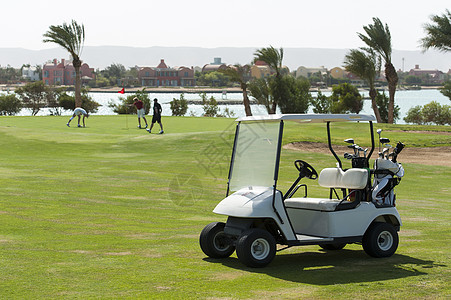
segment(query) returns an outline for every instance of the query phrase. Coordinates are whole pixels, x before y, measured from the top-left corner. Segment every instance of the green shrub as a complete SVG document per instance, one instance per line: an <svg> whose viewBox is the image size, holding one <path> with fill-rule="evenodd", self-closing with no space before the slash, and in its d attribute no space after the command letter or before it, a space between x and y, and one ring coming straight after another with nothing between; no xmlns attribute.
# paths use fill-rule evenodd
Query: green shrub
<svg viewBox="0 0 451 300"><path fill-rule="evenodd" d="M186 113L188 108L188 104L185 98L183 92L180 96L180 99L172 98L174 99L170 102L170 106L172 113L173 116L184 116Z"/></svg>
<svg viewBox="0 0 451 300"><path fill-rule="evenodd" d="M316 113L330 113L331 109L331 99L325 95L320 91L318 91L317 96L316 98L311 98L310 103L313 107L313 112Z"/></svg>
<svg viewBox="0 0 451 300"><path fill-rule="evenodd" d="M109 103L109 107L113 108L113 111L118 114L136 114L136 110L134 106L133 107L134 100L132 100L136 97L142 101L144 105L145 114L147 115L149 113L151 105L150 103L150 99L148 94L145 90L145 87L144 89L136 91L137 92L126 97L121 97L118 99L122 102L119 104Z"/></svg>
<svg viewBox="0 0 451 300"><path fill-rule="evenodd" d="M377 92L376 100L376 104L377 106L383 123L388 123L388 110L389 98L385 93L384 91L381 95L381 93ZM398 105L395 104L394 109L393 118L394 116L394 121L396 124L396 122L399 118L399 113L400 109Z"/></svg>
<svg viewBox="0 0 451 300"><path fill-rule="evenodd" d="M218 116L219 110L219 108L216 99L212 96L211 95L210 99L207 99L206 93L201 93L200 96L201 97L203 106L204 114L203 116L208 117L214 117Z"/></svg>
<svg viewBox="0 0 451 300"><path fill-rule="evenodd" d="M356 87L352 85L347 83L337 85L333 86L331 98L332 102L331 113L358 113L362 110L363 106L363 98Z"/></svg>
<svg viewBox="0 0 451 300"><path fill-rule="evenodd" d="M11 94L7 95L0 95L0 115L7 115L11 116L16 114L21 111L22 105L22 104L15 94Z"/></svg>
<svg viewBox="0 0 451 300"><path fill-rule="evenodd" d="M451 105L440 105L437 101L433 101L423 106L416 106L412 108L408 111L407 115L404 119L405 122L410 123L422 125L423 124L449 125L451 125Z"/></svg>

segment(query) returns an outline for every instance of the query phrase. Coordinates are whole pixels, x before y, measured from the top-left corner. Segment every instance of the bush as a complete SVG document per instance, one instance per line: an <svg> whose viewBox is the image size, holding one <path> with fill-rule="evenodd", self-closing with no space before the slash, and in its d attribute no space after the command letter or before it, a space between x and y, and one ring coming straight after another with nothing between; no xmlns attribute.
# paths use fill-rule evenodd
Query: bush
<svg viewBox="0 0 451 300"><path fill-rule="evenodd" d="M363 106L363 98L356 87L347 83L343 83L338 85L333 86L331 98L332 102L331 111L333 113L354 113L358 114L362 110Z"/></svg>
<svg viewBox="0 0 451 300"><path fill-rule="evenodd" d="M433 101L423 106L416 106L412 108L408 111L407 115L404 119L405 122L409 123L420 124L418 125L426 124L447 125L451 125L451 106L447 105L440 105L437 101Z"/></svg>
<svg viewBox="0 0 451 300"><path fill-rule="evenodd" d="M90 91L84 87L81 91L81 101L82 99L81 107L85 109L88 113L95 113L100 105L100 104L93 100L91 96L89 96L88 92ZM67 94L66 92L61 92L63 93L59 94L58 101L58 105L62 108L68 110L74 110L75 108L75 97Z"/></svg>
<svg viewBox="0 0 451 300"><path fill-rule="evenodd" d="M212 95L210 99L207 99L206 93L201 93L200 96L201 97L203 106L204 114L203 116L208 117L214 117L218 116L219 108L216 100Z"/></svg>
<svg viewBox="0 0 451 300"><path fill-rule="evenodd" d="M425 123L428 124L434 123L438 125L443 125L450 124L451 122L450 107L449 105L445 105L441 106L438 102L433 101L428 104L424 105L422 109L422 115Z"/></svg>
<svg viewBox="0 0 451 300"><path fill-rule="evenodd" d="M444 85L444 86L440 91L443 95L447 97L451 100L451 81L447 81Z"/></svg>
<svg viewBox="0 0 451 300"><path fill-rule="evenodd" d="M281 80L282 91L282 95L281 100L278 104L282 113L306 113L308 109L311 99L311 95L309 91L310 87L310 82L306 79L296 79L291 76L283 76Z"/></svg>
<svg viewBox="0 0 451 300"><path fill-rule="evenodd" d="M150 99L148 94L145 90L145 88L141 90L139 90L134 94L132 94L124 98L125 97L120 97L119 100L123 103L117 104L111 103L110 102L109 107L113 108L113 111L118 114L136 114L136 110L134 106L133 107L134 100L132 100L136 97L142 101L144 105L145 114L147 115L149 113L151 105L150 103Z"/></svg>
<svg viewBox="0 0 451 300"><path fill-rule="evenodd" d="M423 120L423 118L421 114L422 106L419 105L411 108L410 108L406 116L405 118L404 116L404 121L407 123L411 123L421 125L424 123Z"/></svg>
<svg viewBox="0 0 451 300"><path fill-rule="evenodd" d="M378 91L376 98L376 104L378 108L380 114L381 120L384 123L388 123L388 106L389 100L384 91L381 95ZM395 104L394 109L393 118L394 116L394 121L396 124L396 122L399 118L399 113L400 109L398 105Z"/></svg>
<svg viewBox="0 0 451 300"><path fill-rule="evenodd" d="M174 99L170 102L170 106L172 113L173 116L184 116L186 113L188 108L188 104L185 98L183 92L180 96L180 99L172 98Z"/></svg>
<svg viewBox="0 0 451 300"><path fill-rule="evenodd" d="M310 101L313 108L313 112L316 113L322 113L320 114L330 113L331 107L331 102L330 98L325 95L320 91L318 91L316 99L314 98L313 97Z"/></svg>
<svg viewBox="0 0 451 300"><path fill-rule="evenodd" d="M0 95L0 115L5 115L12 116L16 114L21 111L22 105L22 104L15 94L11 94L7 95Z"/></svg>

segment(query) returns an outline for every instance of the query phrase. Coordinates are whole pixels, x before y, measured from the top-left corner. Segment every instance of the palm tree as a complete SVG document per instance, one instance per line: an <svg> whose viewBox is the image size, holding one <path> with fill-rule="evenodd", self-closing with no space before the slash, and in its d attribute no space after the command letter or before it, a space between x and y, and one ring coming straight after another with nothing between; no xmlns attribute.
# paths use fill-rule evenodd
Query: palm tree
<svg viewBox="0 0 451 300"><path fill-rule="evenodd" d="M436 15L431 16L431 20L436 24L425 24L423 27L427 34L428 35L420 40L421 46L423 48L423 52L430 48L434 48L440 51L446 52L451 51L451 12L447 9L442 16Z"/></svg>
<svg viewBox="0 0 451 300"><path fill-rule="evenodd" d="M379 18L373 18L374 24L369 24L368 26L364 26L363 28L367 35L359 33L358 34L362 41L366 43L371 48L382 57L385 63L385 76L388 82L389 94L388 117L388 123L393 124L394 120L394 104L396 88L398 81L398 75L391 61L392 48L391 41L391 35L387 24L383 25Z"/></svg>
<svg viewBox="0 0 451 300"><path fill-rule="evenodd" d="M232 82L239 83L241 88L243 92L243 102L245 109L246 116L252 116L251 108L247 90L248 88L248 82L250 78L250 65L241 65L237 64L233 66L229 66L225 69L219 69L218 71L228 76Z"/></svg>
<svg viewBox="0 0 451 300"><path fill-rule="evenodd" d="M268 78L256 78L250 82L248 86L250 94L253 97L257 100L258 104L260 104L264 105L269 115L270 114L274 114L273 110L272 112L273 101L272 94L271 96L268 80Z"/></svg>
<svg viewBox="0 0 451 300"><path fill-rule="evenodd" d="M377 56L372 49L363 49L364 51L353 49L345 56L344 66L347 71L352 73L358 76L365 81L366 81L370 88L369 93L372 103L372 107L376 117L377 122L380 123L382 122L378 107L377 108L376 100L377 92L375 88L375 79L380 69L380 63Z"/></svg>
<svg viewBox="0 0 451 300"><path fill-rule="evenodd" d="M49 42L54 43L59 45L65 49L69 52L72 58L72 62L75 69L75 106L80 108L81 104L81 87L80 68L82 63L80 57L82 50L85 37L84 24L79 25L76 21L72 20L71 24L65 24L56 26L52 25L50 26L48 31L43 35L46 38L42 41L45 43Z"/></svg>
<svg viewBox="0 0 451 300"><path fill-rule="evenodd" d="M258 49L254 54L255 58L254 61L260 60L268 64L271 69L275 71L275 82L274 87L272 91L273 99L271 111L274 114L276 110L277 104L281 102L282 92L282 73L281 75L283 58L284 52L282 47L278 50L271 46L267 48Z"/></svg>

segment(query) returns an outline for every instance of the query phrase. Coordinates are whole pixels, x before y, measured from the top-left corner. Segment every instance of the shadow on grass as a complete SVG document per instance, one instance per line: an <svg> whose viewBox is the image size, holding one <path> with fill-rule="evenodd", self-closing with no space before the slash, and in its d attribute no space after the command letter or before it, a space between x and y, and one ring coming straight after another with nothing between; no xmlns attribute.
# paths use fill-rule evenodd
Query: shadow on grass
<svg viewBox="0 0 451 300"><path fill-rule="evenodd" d="M217 259L206 258L203 260L213 263L220 263L228 267L256 273L266 274L273 277L294 282L318 285L327 285L353 283L360 283L389 280L428 274L421 269L447 266L436 264L432 261L427 261L400 254L395 254L391 257L387 258L372 258L363 251L349 250L345 250L333 251L309 252L284 254L279 252L271 263L267 266L263 268L250 268L243 265L237 258Z"/></svg>

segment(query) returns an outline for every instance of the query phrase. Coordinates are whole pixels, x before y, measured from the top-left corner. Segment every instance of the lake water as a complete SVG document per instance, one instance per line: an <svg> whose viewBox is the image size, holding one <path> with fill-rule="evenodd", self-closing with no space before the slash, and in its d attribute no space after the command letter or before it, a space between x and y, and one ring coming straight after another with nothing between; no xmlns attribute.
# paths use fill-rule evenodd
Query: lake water
<svg viewBox="0 0 451 300"><path fill-rule="evenodd" d="M396 122L399 124L406 124L403 120L410 108L419 105L424 105L432 101L436 101L442 105L447 105L451 104L450 100L438 91L434 89L428 90L401 90L396 92L395 97L395 104L400 107L400 119ZM92 115L113 115L114 113L108 104L111 103L121 103L120 98L125 96L118 93L90 93L93 99L101 105L98 109L98 112ZM175 98L180 99L180 93L149 93L150 99L157 98L163 109L162 116L168 116L172 115L169 102ZM242 101L242 93L229 93L225 96L221 93L206 93L209 99L212 95L217 100L233 100ZM240 117L245 115L244 109L244 105L225 105L221 104L219 107L222 113L227 107L234 115L234 117ZM200 116L203 114L202 105L189 104L187 115ZM267 115L264 105L251 105L253 115ZM368 98L364 103L362 114L373 114L371 106L371 102ZM199 94L184 93L185 100L200 100ZM24 109L17 115L31 115L30 109ZM43 109L37 115L49 115L48 110ZM71 115L73 111L65 111L62 115ZM368 92L361 92L365 97L369 97ZM332 92L322 92L329 97ZM313 113L312 108L310 108L308 113ZM316 97L316 92L311 94Z"/></svg>

